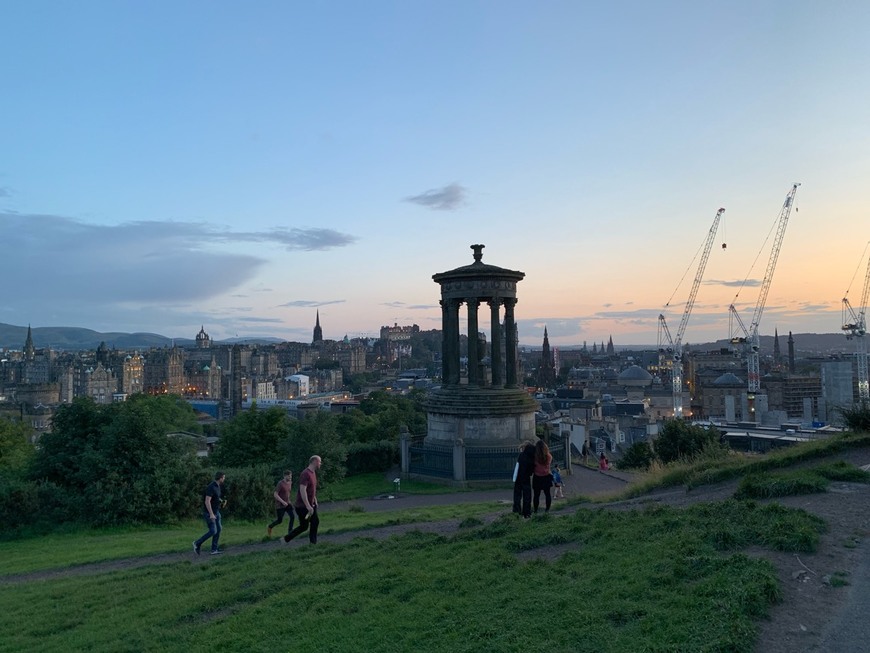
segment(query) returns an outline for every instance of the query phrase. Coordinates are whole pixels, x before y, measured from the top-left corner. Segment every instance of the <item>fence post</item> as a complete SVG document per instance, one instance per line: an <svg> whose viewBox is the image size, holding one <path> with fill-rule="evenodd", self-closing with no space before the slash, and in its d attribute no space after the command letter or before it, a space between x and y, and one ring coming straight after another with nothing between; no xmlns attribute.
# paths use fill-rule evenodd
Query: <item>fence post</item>
<svg viewBox="0 0 870 653"><path fill-rule="evenodd" d="M572 474L572 458L570 448L570 431L563 431L562 436L564 451L564 468L567 474Z"/></svg>
<svg viewBox="0 0 870 653"><path fill-rule="evenodd" d="M458 438L454 441L453 456L453 464L454 480L460 482L465 482L466 478L465 443L464 445L464 440Z"/></svg>
<svg viewBox="0 0 870 653"><path fill-rule="evenodd" d="M410 469L410 451L411 437L407 430L400 431L400 446L401 468L401 473L406 479L409 477Z"/></svg>

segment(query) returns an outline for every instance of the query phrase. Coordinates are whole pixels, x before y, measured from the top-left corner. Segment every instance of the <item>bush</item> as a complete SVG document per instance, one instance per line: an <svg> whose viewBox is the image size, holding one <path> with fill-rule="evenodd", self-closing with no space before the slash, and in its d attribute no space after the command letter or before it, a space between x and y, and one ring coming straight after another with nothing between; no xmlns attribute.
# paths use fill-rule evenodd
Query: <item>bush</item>
<svg viewBox="0 0 870 653"><path fill-rule="evenodd" d="M249 521L258 521L274 513L274 504L273 493L278 479L266 465L250 467L224 469L226 479L223 489L226 505L221 509L222 515ZM198 491L197 499L198 505L202 506L202 494L213 475L203 485ZM297 479L294 477L294 494L297 488L296 483Z"/></svg>
<svg viewBox="0 0 870 653"><path fill-rule="evenodd" d="M870 403L865 400L851 408L840 409L845 424L848 429L856 433L863 433L870 432Z"/></svg>
<svg viewBox="0 0 870 653"><path fill-rule="evenodd" d="M655 459L654 453L648 442L642 442L633 443L626 451L616 464L618 469L640 469L647 470Z"/></svg>
<svg viewBox="0 0 870 653"><path fill-rule="evenodd" d="M380 472L388 470L399 462L399 451L397 442L382 440L377 442L358 442L350 444L347 449L347 475L351 475L372 472Z"/></svg>
<svg viewBox="0 0 870 653"><path fill-rule="evenodd" d="M713 427L705 428L680 420L672 419L665 421L660 433L653 443L655 455L661 462L665 464L679 460L692 458L702 453L705 449L719 447L719 432Z"/></svg>
<svg viewBox="0 0 870 653"><path fill-rule="evenodd" d="M4 474L0 476L0 523L3 531L16 529L35 522L39 515L39 494L37 484L23 479Z"/></svg>

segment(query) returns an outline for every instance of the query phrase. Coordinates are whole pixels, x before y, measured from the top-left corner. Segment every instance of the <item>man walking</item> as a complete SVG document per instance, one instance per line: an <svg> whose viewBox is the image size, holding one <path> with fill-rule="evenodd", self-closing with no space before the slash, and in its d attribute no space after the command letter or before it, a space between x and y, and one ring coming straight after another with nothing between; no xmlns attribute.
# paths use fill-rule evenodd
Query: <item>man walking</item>
<svg viewBox="0 0 870 653"><path fill-rule="evenodd" d="M317 481L316 472L321 466L321 456L315 455L309 459L309 465L300 473L299 486L294 506L299 519L299 525L282 538L286 544L297 536L310 528L309 535L309 542L314 545L317 541L317 532L319 524L319 519L317 513L317 500L316 495Z"/></svg>
<svg viewBox="0 0 870 653"><path fill-rule="evenodd" d="M267 526L267 536L271 537L273 527L282 523L285 513L289 518L288 535L293 528L295 516L293 508L290 503L290 496L292 485L292 471L284 470L283 477L278 483L273 494L275 501L276 519Z"/></svg>
<svg viewBox="0 0 870 653"><path fill-rule="evenodd" d="M225 479L225 473L217 471L213 480L207 487L203 495L204 517L208 530L203 536L192 543L195 554L200 555L201 547L207 540L211 539L211 555L216 555L221 553L218 547L220 534L222 529L220 508L222 504L222 489Z"/></svg>

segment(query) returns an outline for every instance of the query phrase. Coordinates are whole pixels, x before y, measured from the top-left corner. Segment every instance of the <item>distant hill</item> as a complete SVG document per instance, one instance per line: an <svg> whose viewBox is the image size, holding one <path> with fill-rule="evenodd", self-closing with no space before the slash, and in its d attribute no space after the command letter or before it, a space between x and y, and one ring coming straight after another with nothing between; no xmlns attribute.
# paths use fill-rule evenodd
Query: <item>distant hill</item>
<svg viewBox="0 0 870 653"><path fill-rule="evenodd" d="M142 332L133 333L113 332L103 333L88 329L75 327L33 327L32 332L34 346L38 348L50 347L55 350L82 350L95 349L104 341L109 348L126 349L145 349L170 346L174 343L183 347L189 347L195 344L194 339L170 338L158 334ZM27 327L0 323L0 348L21 350L26 340ZM213 341L217 344L261 344L283 342L277 338L234 338L223 341Z"/></svg>

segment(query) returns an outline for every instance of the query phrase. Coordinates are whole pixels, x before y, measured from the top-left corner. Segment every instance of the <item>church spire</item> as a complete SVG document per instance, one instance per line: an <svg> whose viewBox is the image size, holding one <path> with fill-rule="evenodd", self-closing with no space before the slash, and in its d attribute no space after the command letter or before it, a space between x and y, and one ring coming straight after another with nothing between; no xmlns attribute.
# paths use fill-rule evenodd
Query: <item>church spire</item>
<svg viewBox="0 0 870 653"><path fill-rule="evenodd" d="M35 357L35 348L33 343L31 326L28 325L26 340L24 347L24 354L25 360L29 361L33 361Z"/></svg>
<svg viewBox="0 0 870 653"><path fill-rule="evenodd" d="M322 332L319 320L319 308L316 314L316 323L313 332L313 344L321 343L323 339Z"/></svg>

